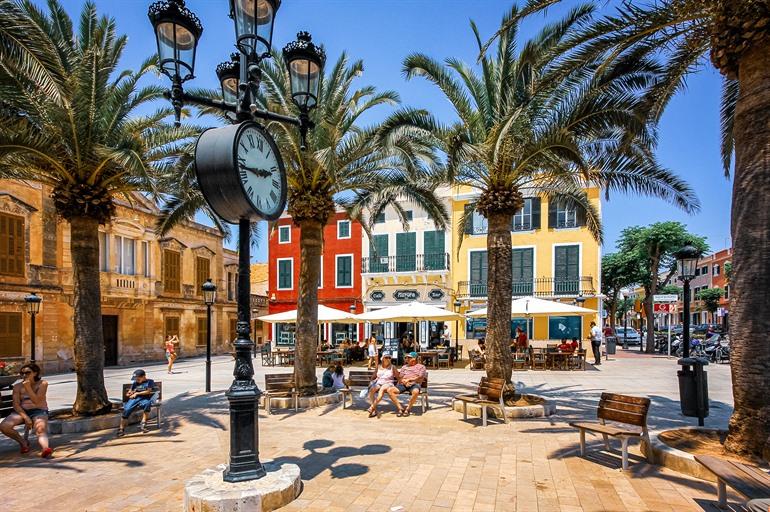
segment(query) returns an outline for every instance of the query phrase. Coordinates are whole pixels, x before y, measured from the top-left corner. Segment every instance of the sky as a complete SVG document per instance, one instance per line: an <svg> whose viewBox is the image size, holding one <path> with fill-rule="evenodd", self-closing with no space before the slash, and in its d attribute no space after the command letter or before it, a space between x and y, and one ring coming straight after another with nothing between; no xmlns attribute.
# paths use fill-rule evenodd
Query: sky
<svg viewBox="0 0 770 512"><path fill-rule="evenodd" d="M475 20L483 36L492 35L513 2L509 0L284 0L276 16L273 45L279 48L294 39L297 31L308 30L316 43L324 44L328 63L334 63L343 51L352 59L362 59L365 67L358 85L375 85L378 89L398 91L404 105L427 109L446 123L454 119L453 109L437 89L422 79L405 80L401 71L404 57L413 52L422 52L440 60L454 56L473 65L478 53L468 21ZM613 252L617 238L625 227L669 220L681 221L694 233L705 237L713 251L730 246L730 202L732 182L724 177L719 152L719 115L720 75L713 67L707 66L689 79L686 90L672 101L661 122L657 154L661 163L685 179L695 191L702 205L701 212L690 215L661 200L618 194L603 202L604 252ZM213 68L234 50L234 28L228 16L228 0L187 0L187 5L202 20L204 31L198 47L195 78L189 85L197 87L218 87ZM115 17L119 32L127 35L129 40L122 62L122 68L132 68L156 52L156 43L147 15L148 0L96 0L98 12ZM521 38L526 39L545 23L559 19L576 1L565 0L561 4L530 20L523 27ZM267 239L264 234L252 257L256 261L267 261ZM76 21L84 0L61 0ZM605 2L600 2L599 16L614 9ZM386 116L390 110L383 106L375 116ZM160 85L167 85L167 77L153 78Z"/></svg>

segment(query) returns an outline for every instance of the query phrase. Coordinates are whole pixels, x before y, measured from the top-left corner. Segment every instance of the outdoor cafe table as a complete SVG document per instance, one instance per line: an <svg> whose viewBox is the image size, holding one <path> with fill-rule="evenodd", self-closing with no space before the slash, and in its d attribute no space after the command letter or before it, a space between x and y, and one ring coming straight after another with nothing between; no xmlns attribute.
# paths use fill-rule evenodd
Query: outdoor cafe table
<svg viewBox="0 0 770 512"><path fill-rule="evenodd" d="M276 359L279 366L287 366L293 364L295 355L295 350L277 350L273 353Z"/></svg>
<svg viewBox="0 0 770 512"><path fill-rule="evenodd" d="M556 368L564 370L568 369L568 363L569 357L574 354L571 352L546 352L547 366L552 369Z"/></svg>
<svg viewBox="0 0 770 512"><path fill-rule="evenodd" d="M422 351L418 353L419 358L424 362L426 359L430 359L430 362L433 368L438 368L438 357L442 350L428 350L426 351Z"/></svg>

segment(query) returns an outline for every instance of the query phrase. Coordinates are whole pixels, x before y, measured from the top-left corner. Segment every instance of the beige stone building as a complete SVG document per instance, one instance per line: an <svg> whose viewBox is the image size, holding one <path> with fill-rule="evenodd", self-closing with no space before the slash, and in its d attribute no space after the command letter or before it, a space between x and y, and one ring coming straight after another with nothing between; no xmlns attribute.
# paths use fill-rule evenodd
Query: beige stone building
<svg viewBox="0 0 770 512"><path fill-rule="evenodd" d="M164 359L163 336L178 333L180 358L206 353L206 310L200 290L203 282L210 277L218 287L217 302L212 309L212 344L214 353L229 352L229 340L235 339L237 253L223 247L223 236L218 230L192 222L182 224L161 240L153 232L159 210L141 194L133 194L131 203L118 200L116 217L99 231L102 305L106 365L127 365L145 361L155 361ZM24 296L34 291L44 299L37 318L36 357L46 372L67 371L73 368L73 290L69 224L56 218L48 188L39 184L0 180L0 360L28 360L30 356L30 319L24 308Z"/></svg>

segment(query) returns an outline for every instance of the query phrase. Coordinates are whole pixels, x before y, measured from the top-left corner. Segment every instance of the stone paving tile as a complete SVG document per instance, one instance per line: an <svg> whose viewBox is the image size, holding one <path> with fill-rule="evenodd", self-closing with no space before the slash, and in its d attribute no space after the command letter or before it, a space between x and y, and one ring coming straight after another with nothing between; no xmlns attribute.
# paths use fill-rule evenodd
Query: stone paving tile
<svg viewBox="0 0 770 512"><path fill-rule="evenodd" d="M300 464L304 482L303 494L285 511L366 511L387 512L400 506L402 512L464 512L691 511L716 510L714 485L644 463L634 447L631 471L621 471L619 452L605 452L600 441L590 437L587 458L577 457L578 434L566 424L571 420L595 416L596 397L603 390L652 395L657 424L684 423L675 413L675 385L667 388L655 379L632 379L629 374L662 377L673 370L670 360L626 356L601 366L601 372L524 372L514 375L532 391L556 400L560 413L548 419L520 420L481 428L478 420L461 421L461 415L450 410L449 397L477 379L479 374L463 370L431 371L432 410L406 418L396 418L390 405L379 419L368 419L360 404L352 409L329 408L267 416L260 412L260 452L263 460ZM3 497L3 509L13 510L32 502L40 510L94 511L181 511L184 481L204 469L225 462L229 439L226 401L221 391L204 396L193 387L182 389L199 376L190 361L179 381L164 387L167 422L163 430L114 439L114 431L52 438L57 457L50 461L20 455L10 442L0 439L0 482L23 480L45 482L42 486L19 486ZM229 367L220 361L215 382L226 382ZM51 384L62 397L69 383ZM713 396L724 396L724 389L715 385ZM652 389L645 393L641 380L648 381ZM727 404L716 416L730 413ZM122 374L115 369L112 383ZM725 369L715 368L718 377Z"/></svg>

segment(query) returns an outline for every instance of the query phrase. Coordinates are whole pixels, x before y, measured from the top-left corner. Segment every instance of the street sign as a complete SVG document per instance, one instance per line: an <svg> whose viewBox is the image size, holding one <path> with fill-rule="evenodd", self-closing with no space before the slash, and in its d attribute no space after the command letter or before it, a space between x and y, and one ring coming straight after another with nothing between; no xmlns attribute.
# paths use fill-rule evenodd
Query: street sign
<svg viewBox="0 0 770 512"><path fill-rule="evenodd" d="M662 302L660 303L669 302L677 302L679 298L677 294L657 294L653 296L654 302Z"/></svg>
<svg viewBox="0 0 770 512"><path fill-rule="evenodd" d="M654 313L670 313L673 305L668 303L656 303L653 305L653 309Z"/></svg>

